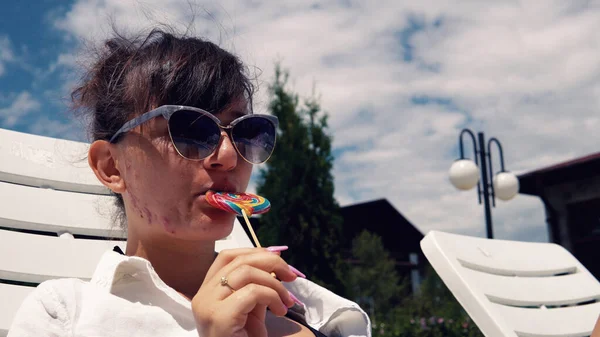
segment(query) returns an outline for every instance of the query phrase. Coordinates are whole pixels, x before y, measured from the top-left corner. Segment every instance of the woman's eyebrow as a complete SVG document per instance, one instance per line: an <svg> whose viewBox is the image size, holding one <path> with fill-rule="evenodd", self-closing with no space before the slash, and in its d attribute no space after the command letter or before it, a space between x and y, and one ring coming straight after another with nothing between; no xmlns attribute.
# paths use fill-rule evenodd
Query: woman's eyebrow
<svg viewBox="0 0 600 337"><path fill-rule="evenodd" d="M248 111L235 110L230 112L233 116L235 120L236 119L238 118L249 114Z"/></svg>
<svg viewBox="0 0 600 337"><path fill-rule="evenodd" d="M215 114L215 118L216 116L220 121L222 125L228 125L233 121L241 117L248 115L250 113L246 110L228 110L230 111L225 111Z"/></svg>
<svg viewBox="0 0 600 337"><path fill-rule="evenodd" d="M230 111L226 113L227 118L226 118L223 120L222 121L223 123L228 124L237 119L244 116L248 115L248 112L237 110L233 110L235 111ZM216 117L221 117L220 119L225 116L218 116Z"/></svg>
<svg viewBox="0 0 600 337"><path fill-rule="evenodd" d="M213 115L218 116L229 115L233 117L232 119L235 119L249 114L250 113L246 110L232 110L228 111L221 111Z"/></svg>

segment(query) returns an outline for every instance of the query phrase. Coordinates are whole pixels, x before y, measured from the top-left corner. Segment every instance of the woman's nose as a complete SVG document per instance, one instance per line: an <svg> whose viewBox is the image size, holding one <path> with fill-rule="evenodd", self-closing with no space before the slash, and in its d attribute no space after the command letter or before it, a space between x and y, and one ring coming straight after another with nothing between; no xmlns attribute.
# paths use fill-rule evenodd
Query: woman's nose
<svg viewBox="0 0 600 337"><path fill-rule="evenodd" d="M208 157L204 160L205 168L210 169L215 169L227 171L234 169L237 165L238 158L238 154L228 134L224 131L222 131L220 140L215 152Z"/></svg>

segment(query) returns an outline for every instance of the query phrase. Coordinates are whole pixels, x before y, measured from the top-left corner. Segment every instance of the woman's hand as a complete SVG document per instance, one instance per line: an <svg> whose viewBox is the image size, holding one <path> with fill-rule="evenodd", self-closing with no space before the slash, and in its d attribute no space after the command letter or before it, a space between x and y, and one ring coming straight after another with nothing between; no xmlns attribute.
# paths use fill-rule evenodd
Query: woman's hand
<svg viewBox="0 0 600 337"><path fill-rule="evenodd" d="M286 288L282 285L281 281L290 282L296 279L297 275L291 271L289 265L276 253L271 252L263 248L240 249L224 250L220 252L209 270L201 287L192 300L192 308L196 322L199 335L205 337L267 337L265 319L267 307L275 316L284 316L294 302ZM275 279L270 273L274 273L279 280Z"/></svg>

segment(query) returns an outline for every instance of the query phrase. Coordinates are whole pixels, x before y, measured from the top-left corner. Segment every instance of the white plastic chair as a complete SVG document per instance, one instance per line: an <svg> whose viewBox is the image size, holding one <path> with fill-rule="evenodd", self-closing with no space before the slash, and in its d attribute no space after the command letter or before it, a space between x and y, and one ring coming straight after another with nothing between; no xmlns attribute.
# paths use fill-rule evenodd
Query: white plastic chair
<svg viewBox="0 0 600 337"><path fill-rule="evenodd" d="M102 254L117 245L124 249L126 244L124 235L119 228L111 230L110 216L113 209L112 202L107 189L99 183L89 167L85 158L89 144L38 136L0 129L0 337L6 336L14 315L25 297L31 292L38 283L54 278L73 277L89 280ZM240 247L252 247L252 243L237 220L233 232L228 238L217 242L216 249Z"/></svg>
<svg viewBox="0 0 600 337"><path fill-rule="evenodd" d="M546 243L535 243L486 239L446 233L431 230L421 242L423 252L439 276L483 333L488 337L511 336L590 336L600 313L600 284L578 260L560 245Z"/></svg>

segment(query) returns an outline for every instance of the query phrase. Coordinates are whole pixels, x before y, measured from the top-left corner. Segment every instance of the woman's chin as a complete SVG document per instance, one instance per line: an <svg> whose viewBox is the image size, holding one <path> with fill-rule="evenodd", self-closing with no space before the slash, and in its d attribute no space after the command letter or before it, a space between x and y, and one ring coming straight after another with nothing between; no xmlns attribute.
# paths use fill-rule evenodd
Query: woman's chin
<svg viewBox="0 0 600 337"><path fill-rule="evenodd" d="M206 241L212 241L221 240L230 235L233 229L233 225L235 220L235 215L221 211L219 212L214 212L204 213L202 217L196 222L191 224L187 229L185 235L188 239Z"/></svg>
<svg viewBox="0 0 600 337"><path fill-rule="evenodd" d="M233 223L237 215L215 208L209 208L207 209L203 209L203 215L202 217L204 221L210 222L215 225L222 224L228 224Z"/></svg>

